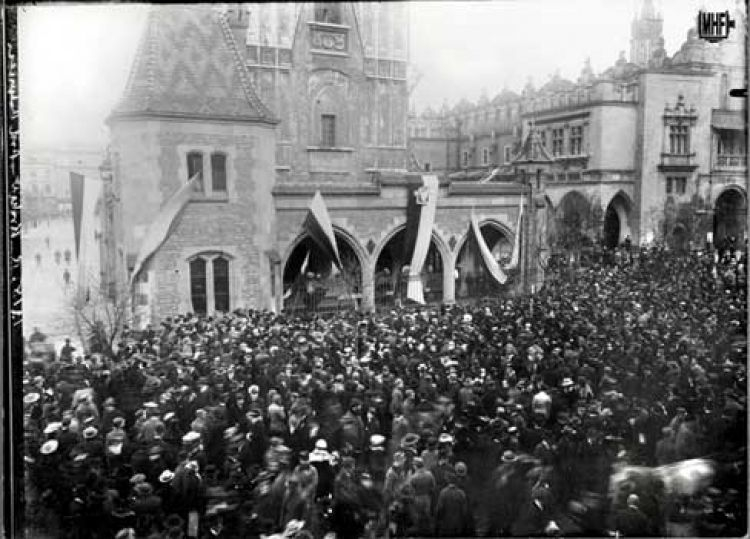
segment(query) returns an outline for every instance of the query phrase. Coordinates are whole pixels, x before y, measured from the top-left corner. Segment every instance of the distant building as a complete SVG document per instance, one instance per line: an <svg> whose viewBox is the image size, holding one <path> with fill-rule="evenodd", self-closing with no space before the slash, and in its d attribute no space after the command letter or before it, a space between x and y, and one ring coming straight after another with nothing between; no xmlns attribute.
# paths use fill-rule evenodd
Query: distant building
<svg viewBox="0 0 750 539"><path fill-rule="evenodd" d="M29 146L24 146L20 159L20 179L24 208L24 224L33 223L34 220L62 214L70 211L70 172L76 172L93 179L99 179L99 167L103 154L102 150L86 148L73 148L64 150Z"/></svg>
<svg viewBox="0 0 750 539"><path fill-rule="evenodd" d="M655 12L651 0L646 0L632 27L630 63L622 53L614 65L597 76L587 61L576 82L555 76L537 90L529 82L520 96L506 90L491 100L484 97L477 105L463 101L451 109L410 116L409 126L411 161L418 167L442 171L454 179L477 180L496 168L496 178L514 179L513 156L531 123L538 129L542 143L555 159L545 179L546 204L555 217L551 221L549 242L564 249L598 241L612 247L630 235L634 242L665 241L677 249L703 245L708 238L720 243L727 236L746 237L747 177L746 100L729 97L729 89L745 87L745 13L738 9L733 15L737 22L727 41L715 45L699 39L692 28L680 49L670 57L664 49L661 16Z"/></svg>

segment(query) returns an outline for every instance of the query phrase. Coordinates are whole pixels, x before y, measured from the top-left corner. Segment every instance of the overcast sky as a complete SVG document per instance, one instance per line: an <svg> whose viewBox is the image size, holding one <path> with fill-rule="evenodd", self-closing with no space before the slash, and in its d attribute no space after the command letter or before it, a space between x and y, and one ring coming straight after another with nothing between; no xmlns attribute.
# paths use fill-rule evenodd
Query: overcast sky
<svg viewBox="0 0 750 539"><path fill-rule="evenodd" d="M558 69L563 77L576 79L586 58L590 57L595 74L601 72L614 63L621 49L629 54L630 23L641 0L497 0L482 2L413 2L410 7L411 62L423 75L412 95L412 101L417 111L429 106L438 108L445 102L451 106L464 97L475 102L485 90L490 98L505 87L519 92L530 75L538 88ZM20 87L22 144L27 146L78 147L103 148L107 142L107 129L103 122L122 93L139 38L144 26L147 5L100 5L27 6L19 9ZM734 0L655 0L656 8L664 14L664 36L668 53L673 54L684 40L688 29L694 26L698 8L717 10L734 5Z"/></svg>

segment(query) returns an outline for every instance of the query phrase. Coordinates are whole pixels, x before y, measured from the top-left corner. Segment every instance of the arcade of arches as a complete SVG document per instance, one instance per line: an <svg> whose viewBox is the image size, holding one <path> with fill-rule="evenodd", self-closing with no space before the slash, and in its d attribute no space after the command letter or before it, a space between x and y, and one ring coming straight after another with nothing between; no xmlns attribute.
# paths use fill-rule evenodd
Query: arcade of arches
<svg viewBox="0 0 750 539"><path fill-rule="evenodd" d="M570 191L563 197L555 210L553 210L554 220L551 224L549 239L551 245L555 248L563 250L575 250L592 245L595 241L600 240L605 247L612 248L622 244L625 239L631 234L630 219L632 204L627 196L623 192L619 192L611 199L602 213L598 206L591 203L584 195L577 191Z"/></svg>

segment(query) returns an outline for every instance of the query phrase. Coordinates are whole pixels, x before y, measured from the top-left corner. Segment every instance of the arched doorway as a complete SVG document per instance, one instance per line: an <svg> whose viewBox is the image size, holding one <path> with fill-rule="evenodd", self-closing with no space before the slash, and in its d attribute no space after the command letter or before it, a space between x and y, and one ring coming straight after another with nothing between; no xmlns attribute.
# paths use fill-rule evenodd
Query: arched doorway
<svg viewBox="0 0 750 539"><path fill-rule="evenodd" d="M689 236L687 228L683 224L679 223L673 228L672 234L672 245L675 250L679 252L685 251L689 249Z"/></svg>
<svg viewBox="0 0 750 539"><path fill-rule="evenodd" d="M714 215L714 242L719 248L723 247L727 240L734 238L736 243L739 244L743 241L746 233L747 219L747 201L745 193L738 188L730 188L721 193L716 201Z"/></svg>
<svg viewBox="0 0 750 539"><path fill-rule="evenodd" d="M405 253L405 228L401 228L387 242L380 252L376 261L374 278L375 288L375 303L379 306L391 306L398 303L403 304L407 301L408 272L411 253ZM422 278L424 298L426 303L440 303L443 299L443 260L434 238L432 238L421 274Z"/></svg>
<svg viewBox="0 0 750 539"><path fill-rule="evenodd" d="M495 281L486 269L481 259L481 254L476 243L469 232L459 252L456 264L457 279L455 293L458 300L501 295L504 287ZM512 255L513 245L513 238L499 226L491 222L480 225L480 230L486 244L501 267L508 263Z"/></svg>
<svg viewBox="0 0 750 539"><path fill-rule="evenodd" d="M607 207L604 220L604 243L607 248L614 248L621 244L630 233L628 221L630 210L630 204L627 198L619 192L610 202Z"/></svg>
<svg viewBox="0 0 750 539"><path fill-rule="evenodd" d="M590 203L580 192L571 191L562 198L556 212L556 230L555 246L565 251L577 251L584 247L592 244L589 234L592 218L592 208Z"/></svg>
<svg viewBox="0 0 750 539"><path fill-rule="evenodd" d="M343 269L338 269L319 246L308 236L304 236L293 249L284 266L283 278L284 298L284 309L293 312L331 312L346 308L357 307L362 288L362 269L360 260L355 249L346 237L335 231L337 246Z"/></svg>

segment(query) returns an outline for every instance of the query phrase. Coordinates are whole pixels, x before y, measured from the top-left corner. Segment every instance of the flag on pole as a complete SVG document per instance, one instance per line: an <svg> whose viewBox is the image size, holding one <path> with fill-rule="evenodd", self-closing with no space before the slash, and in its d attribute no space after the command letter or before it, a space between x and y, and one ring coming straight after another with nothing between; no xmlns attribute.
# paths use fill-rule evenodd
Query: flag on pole
<svg viewBox="0 0 750 539"><path fill-rule="evenodd" d="M200 181L200 173L196 173L189 181L178 189L160 210L150 225L139 250L131 277L131 286L148 259L156 252L172 232L182 211L189 201L196 186Z"/></svg>
<svg viewBox="0 0 750 539"><path fill-rule="evenodd" d="M439 183L436 175L424 175L422 178L423 186L409 195L414 198L418 211L418 226L409 271L407 291L407 298L419 303L424 303L423 288L421 278L421 272L428 253L435 218Z"/></svg>
<svg viewBox="0 0 750 539"><path fill-rule="evenodd" d="M493 256L482 235L476 216L472 212L471 219L471 229L473 237L479 249L484 266L493 278L500 284L505 284L507 280L507 276Z"/></svg>
<svg viewBox="0 0 750 539"><path fill-rule="evenodd" d="M521 225L524 212L523 200L519 204L519 210L515 232L515 240L510 262L503 268L507 271L516 269L518 267L520 258L520 244L522 232Z"/></svg>
<svg viewBox="0 0 750 539"><path fill-rule="evenodd" d="M96 179L87 178L83 175L71 172L71 192L73 203L73 215L77 266L76 273L76 285L78 297L90 296L90 279L97 283L100 273L100 265L99 246L97 242L97 237L100 231L100 225L97 213L97 206L100 200L101 188L101 182Z"/></svg>
<svg viewBox="0 0 750 539"><path fill-rule="evenodd" d="M319 190L317 190L309 207L309 211L306 218L303 226L312 239L324 252L339 270L343 269L338 250L332 223L322 196Z"/></svg>
<svg viewBox="0 0 750 539"><path fill-rule="evenodd" d="M82 213L83 209L84 185L84 176L74 172L70 172L70 186L73 221L76 257L78 258L80 249L80 237Z"/></svg>

